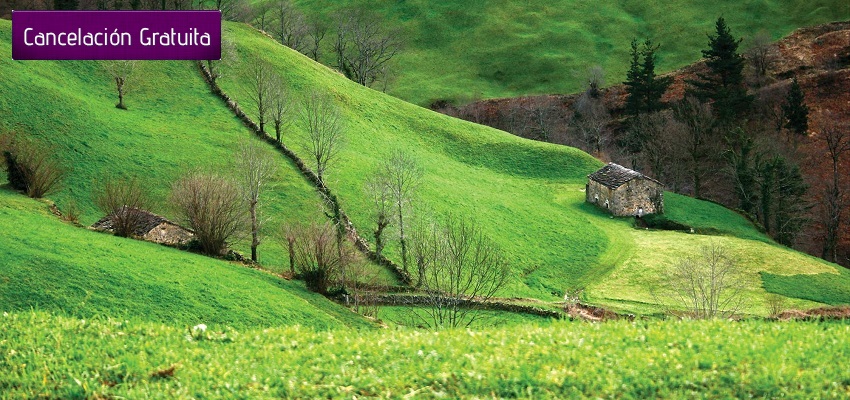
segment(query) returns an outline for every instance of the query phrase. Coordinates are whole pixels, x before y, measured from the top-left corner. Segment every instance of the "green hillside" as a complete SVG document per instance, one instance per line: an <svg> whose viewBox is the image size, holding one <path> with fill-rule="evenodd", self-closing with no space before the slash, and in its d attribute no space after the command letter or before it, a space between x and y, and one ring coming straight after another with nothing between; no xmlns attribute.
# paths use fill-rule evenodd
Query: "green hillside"
<svg viewBox="0 0 850 400"><path fill-rule="evenodd" d="M627 219L613 219L583 202L585 177L602 163L576 149L526 140L493 129L446 117L357 85L334 72L278 44L245 25L227 24L226 28L236 41L240 60L221 79L222 88L250 112L252 106L236 71L250 58L260 57L273 64L285 79L295 99L314 90L330 92L341 107L347 124L346 146L326 179L360 232L370 233L369 204L362 185L382 157L399 148L417 157L425 172L417 205L438 214L463 213L476 221L507 252L514 274L508 288L499 295L559 301L567 288L585 287L588 301L627 310L658 312L645 284L678 258L692 254L699 245L713 241L727 246L751 273L749 289L755 300L748 311L766 313L760 298L764 293L759 272L782 275L834 274L837 280L847 280L834 266L774 244L739 215L716 205L678 196L668 196L669 215L687 225L719 232L719 236L690 235L685 233L635 230ZM99 217L91 202L91 192L103 175L117 174L142 177L155 195L164 198L173 179L189 165L215 169L227 168L238 141L250 135L203 83L196 68L189 62L145 63L142 84L126 98L130 111L117 110L110 80L95 62L19 62L10 60L10 23L0 20L0 120L6 128L16 128L55 145L59 156L74 168L63 190L53 197L63 209L71 198L83 207L83 222L90 223ZM316 194L282 156L279 173L267 196L267 234L274 234L282 222L321 218ZM285 251L271 237L260 248L261 262L275 270L286 264ZM305 133L297 126L284 134L284 143L298 152ZM386 251L398 263L398 249L393 241ZM814 303L799 301L792 305L807 306Z"/></svg>
<svg viewBox="0 0 850 400"><path fill-rule="evenodd" d="M176 326L192 326L202 323L212 326L255 327L302 325L318 329L328 329L341 326L366 327L372 326L357 315L318 295L308 292L302 284L278 278L266 273L149 243L125 239L74 227L60 221L48 212L47 205L2 188L0 192L0 229L4 233L0 250L0 302L2 311L44 310L79 318L108 317L163 322Z"/></svg>
<svg viewBox="0 0 850 400"><path fill-rule="evenodd" d="M388 26L401 29L406 41L405 49L398 57L396 79L390 87L391 94L421 105L440 99L468 101L478 98L509 97L528 94L569 93L581 90L589 68L598 65L604 69L607 82L617 83L625 79L630 41L634 38L651 38L662 47L659 52L659 71L666 72L697 61L718 16L724 15L735 36L747 38L762 29L777 39L800 27L850 18L850 6L843 0L682 1L670 2L650 2L638 0L595 1L541 0L513 1L474 1L450 0L437 2L421 0L387 1L345 0L296 0L297 4L306 12L328 17L342 7L357 5L380 14Z"/></svg>

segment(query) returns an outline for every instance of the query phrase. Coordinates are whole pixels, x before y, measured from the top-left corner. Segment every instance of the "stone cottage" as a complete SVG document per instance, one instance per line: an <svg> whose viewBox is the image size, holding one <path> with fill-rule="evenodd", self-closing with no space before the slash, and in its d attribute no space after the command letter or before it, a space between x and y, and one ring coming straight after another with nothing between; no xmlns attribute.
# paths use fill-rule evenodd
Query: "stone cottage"
<svg viewBox="0 0 850 400"><path fill-rule="evenodd" d="M638 172L613 163L609 164L588 176L588 182L586 186L586 201L592 203L616 216L642 216L648 214L663 214L663 185L659 182Z"/></svg>
<svg viewBox="0 0 850 400"><path fill-rule="evenodd" d="M190 230L182 227L177 224L170 221L163 217L144 210L136 209L132 210L140 215L138 223L133 229L133 236L143 240L170 246L182 246L188 244L194 237L194 233ZM90 227L95 230L113 232L112 219L112 215L108 215L99 220Z"/></svg>

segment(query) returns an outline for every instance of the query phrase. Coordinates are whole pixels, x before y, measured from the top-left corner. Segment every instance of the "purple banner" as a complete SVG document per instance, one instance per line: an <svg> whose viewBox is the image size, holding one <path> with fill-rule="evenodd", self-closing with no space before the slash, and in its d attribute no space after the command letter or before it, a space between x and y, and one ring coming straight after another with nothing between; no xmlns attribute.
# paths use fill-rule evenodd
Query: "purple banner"
<svg viewBox="0 0 850 400"><path fill-rule="evenodd" d="M221 11L12 11L12 58L16 60L217 60L221 58Z"/></svg>

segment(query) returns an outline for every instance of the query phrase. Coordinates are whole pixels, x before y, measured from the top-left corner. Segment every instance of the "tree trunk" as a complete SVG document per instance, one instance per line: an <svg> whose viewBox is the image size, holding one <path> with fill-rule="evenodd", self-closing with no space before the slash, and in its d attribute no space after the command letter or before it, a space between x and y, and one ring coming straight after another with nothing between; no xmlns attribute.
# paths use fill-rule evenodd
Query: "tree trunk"
<svg viewBox="0 0 850 400"><path fill-rule="evenodd" d="M275 120L274 127L275 127L276 139L278 143L281 143L281 121L279 120Z"/></svg>
<svg viewBox="0 0 850 400"><path fill-rule="evenodd" d="M295 274L295 256L294 245L295 241L294 237L289 237L291 238L287 238L288 244L290 271L291 275L294 276Z"/></svg>
<svg viewBox="0 0 850 400"><path fill-rule="evenodd" d="M250 205L250 211L252 240L251 249L251 259L253 262L257 262L257 248L259 244L258 229L259 229L257 221L256 211L257 201L252 201Z"/></svg>

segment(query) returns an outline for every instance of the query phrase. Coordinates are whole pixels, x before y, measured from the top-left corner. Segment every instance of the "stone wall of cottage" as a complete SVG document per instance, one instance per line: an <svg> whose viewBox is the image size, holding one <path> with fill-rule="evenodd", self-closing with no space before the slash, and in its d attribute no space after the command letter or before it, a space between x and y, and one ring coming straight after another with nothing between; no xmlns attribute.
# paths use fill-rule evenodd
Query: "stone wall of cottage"
<svg viewBox="0 0 850 400"><path fill-rule="evenodd" d="M606 209L610 211L613 201L613 190L593 180L590 179L586 187L586 201L590 203L594 204L603 209Z"/></svg>
<svg viewBox="0 0 850 400"><path fill-rule="evenodd" d="M586 201L595 204L601 208L607 210L615 216L635 216L642 212L643 215L663 213L663 187L649 179L634 179L614 190L594 181L589 181L586 188Z"/></svg>

